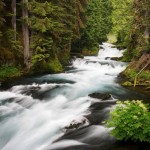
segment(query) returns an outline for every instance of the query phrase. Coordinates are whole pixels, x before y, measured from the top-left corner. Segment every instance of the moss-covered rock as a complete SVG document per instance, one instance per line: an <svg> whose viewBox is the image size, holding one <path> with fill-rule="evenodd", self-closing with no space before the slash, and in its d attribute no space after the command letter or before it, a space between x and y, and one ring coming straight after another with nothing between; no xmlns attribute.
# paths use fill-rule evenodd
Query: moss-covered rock
<svg viewBox="0 0 150 150"><path fill-rule="evenodd" d="M98 53L99 49L95 47L96 48L90 49L92 50L86 49L86 48L82 50L82 55L87 56L96 56Z"/></svg>
<svg viewBox="0 0 150 150"><path fill-rule="evenodd" d="M129 87L134 85L129 81L127 81L122 84L124 86L128 86Z"/></svg>

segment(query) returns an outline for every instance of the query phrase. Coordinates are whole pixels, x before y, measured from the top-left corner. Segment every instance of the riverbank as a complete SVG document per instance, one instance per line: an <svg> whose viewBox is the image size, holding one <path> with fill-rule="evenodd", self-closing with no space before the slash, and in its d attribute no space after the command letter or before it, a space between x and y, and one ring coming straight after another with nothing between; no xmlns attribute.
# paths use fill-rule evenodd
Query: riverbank
<svg viewBox="0 0 150 150"><path fill-rule="evenodd" d="M10 81L14 79L21 78L19 77L23 76L23 74L24 74L22 69L19 67L15 67L11 65L4 65L0 67L0 82L6 82Z"/></svg>
<svg viewBox="0 0 150 150"><path fill-rule="evenodd" d="M134 89L137 89L144 92L145 93L150 93L150 73L149 68L145 68L145 71L143 68L141 69L138 68L138 70L135 66L136 62L133 63L132 61L129 66L120 74L122 78L124 78L125 81L122 84L123 86L128 87L134 87ZM142 65L145 66L147 65Z"/></svg>
<svg viewBox="0 0 150 150"><path fill-rule="evenodd" d="M15 80L19 79L23 77L27 77L34 76L38 74L39 75L46 74L50 73L48 74L60 73L64 72L64 69L65 67L57 61L53 61L49 63L41 64L44 66L39 66L35 68L33 65L30 69L31 70L28 70L24 68L21 66L17 67L19 66L11 65L4 65L0 66L0 82L1 84L5 83L12 82Z"/></svg>

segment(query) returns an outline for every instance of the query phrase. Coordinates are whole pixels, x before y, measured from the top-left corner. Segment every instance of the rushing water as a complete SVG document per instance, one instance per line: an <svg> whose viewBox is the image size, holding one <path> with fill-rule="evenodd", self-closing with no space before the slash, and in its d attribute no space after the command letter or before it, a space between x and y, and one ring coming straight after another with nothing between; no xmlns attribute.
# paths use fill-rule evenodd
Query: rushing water
<svg viewBox="0 0 150 150"><path fill-rule="evenodd" d="M139 97L143 98L143 96L135 92L130 92L122 87L116 82L118 74L126 68L127 64L126 63L109 60L112 57L121 57L123 51L120 51L115 48L111 48L111 44L104 43L97 57L86 57L83 59L78 58L73 61L69 70L64 73L51 75L45 75L43 76L25 79L19 82L7 90L0 92L0 150L49 150L64 149L69 150L73 149L82 150L107 149L109 145L114 144L115 139L109 135L109 130L105 128L105 125L101 125L101 122L108 117L109 112L113 107L117 99L135 98ZM110 93L112 96L110 100L104 101L92 98L88 95L95 92L106 93ZM77 129L65 129L73 122L83 124Z"/></svg>

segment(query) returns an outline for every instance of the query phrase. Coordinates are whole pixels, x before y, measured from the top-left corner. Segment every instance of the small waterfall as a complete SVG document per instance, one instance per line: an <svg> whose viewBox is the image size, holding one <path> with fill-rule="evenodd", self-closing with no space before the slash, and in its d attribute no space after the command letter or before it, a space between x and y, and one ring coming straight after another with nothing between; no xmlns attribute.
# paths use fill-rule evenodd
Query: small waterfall
<svg viewBox="0 0 150 150"><path fill-rule="evenodd" d="M118 57L122 57L123 55L124 50L119 50L116 48L111 48L115 46L114 45L106 43L103 43L102 47L101 45L102 49L99 51L98 58L107 58Z"/></svg>

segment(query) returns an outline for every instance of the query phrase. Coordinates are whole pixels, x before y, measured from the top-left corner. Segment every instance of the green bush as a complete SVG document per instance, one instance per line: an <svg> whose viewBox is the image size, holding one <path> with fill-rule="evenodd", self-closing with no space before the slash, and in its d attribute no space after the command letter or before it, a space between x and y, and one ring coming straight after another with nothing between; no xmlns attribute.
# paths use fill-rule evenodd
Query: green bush
<svg viewBox="0 0 150 150"><path fill-rule="evenodd" d="M126 140L150 142L150 115L149 108L150 108L148 104L144 104L140 101L138 100L136 101L134 100L132 101L118 102L115 108L111 113L111 115L107 122L107 127L112 127L112 129L111 134L119 140Z"/></svg>
<svg viewBox="0 0 150 150"><path fill-rule="evenodd" d="M2 65L0 68L0 81L2 81L12 78L18 77L22 75L22 74L21 70L11 65Z"/></svg>
<svg viewBox="0 0 150 150"><path fill-rule="evenodd" d="M63 68L58 59L57 58L53 60L54 61L49 62L47 68L49 72L54 73L59 73L63 71Z"/></svg>

